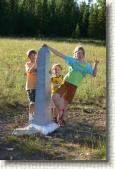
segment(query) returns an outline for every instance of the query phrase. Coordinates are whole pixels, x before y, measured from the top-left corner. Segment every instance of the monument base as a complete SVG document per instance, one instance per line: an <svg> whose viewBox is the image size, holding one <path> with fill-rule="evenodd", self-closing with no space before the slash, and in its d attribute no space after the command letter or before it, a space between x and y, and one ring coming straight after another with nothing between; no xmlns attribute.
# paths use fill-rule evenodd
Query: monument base
<svg viewBox="0 0 115 169"><path fill-rule="evenodd" d="M15 135L19 136L24 135L30 135L38 133L40 133L44 135L47 135L52 132L58 128L60 127L55 123L53 121L52 123L45 125L41 125L31 124L26 127L22 128L18 128L14 130L12 134Z"/></svg>

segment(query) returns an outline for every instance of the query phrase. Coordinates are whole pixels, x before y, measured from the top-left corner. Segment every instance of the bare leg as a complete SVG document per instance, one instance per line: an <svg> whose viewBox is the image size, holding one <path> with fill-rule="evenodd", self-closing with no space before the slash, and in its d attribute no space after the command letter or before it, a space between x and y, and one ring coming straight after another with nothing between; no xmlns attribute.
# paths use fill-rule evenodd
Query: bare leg
<svg viewBox="0 0 115 169"><path fill-rule="evenodd" d="M67 109L68 101L65 100L64 97L61 97L60 99L60 95L56 93L57 94L54 94L52 98L56 106L58 113L58 122L61 118L62 119L64 118L62 117L64 114L64 113Z"/></svg>
<svg viewBox="0 0 115 169"><path fill-rule="evenodd" d="M33 119L33 117L35 109L35 104L29 104L29 121Z"/></svg>
<svg viewBox="0 0 115 169"><path fill-rule="evenodd" d="M35 104L29 104L29 113L33 113L35 110Z"/></svg>
<svg viewBox="0 0 115 169"><path fill-rule="evenodd" d="M54 120L57 124L57 119L58 115L57 110L56 108L53 108L51 109L52 115L53 122Z"/></svg>
<svg viewBox="0 0 115 169"><path fill-rule="evenodd" d="M52 120L56 122L57 121L57 117L58 115L56 107L54 102L53 101L52 97L51 95L50 106L51 110Z"/></svg>
<svg viewBox="0 0 115 169"><path fill-rule="evenodd" d="M52 97L52 98L57 109L59 111L64 108L64 102L62 98L59 97L61 96L57 93L55 93Z"/></svg>

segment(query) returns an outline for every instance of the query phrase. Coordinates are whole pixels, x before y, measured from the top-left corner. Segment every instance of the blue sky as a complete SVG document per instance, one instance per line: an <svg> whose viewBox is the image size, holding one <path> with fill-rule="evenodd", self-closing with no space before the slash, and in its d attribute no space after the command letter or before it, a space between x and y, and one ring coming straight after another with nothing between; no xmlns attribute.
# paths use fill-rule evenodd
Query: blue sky
<svg viewBox="0 0 115 169"><path fill-rule="evenodd" d="M88 0L77 0L75 1L79 2L86 1L84 2L88 3ZM92 0L94 4L96 1L96 0Z"/></svg>

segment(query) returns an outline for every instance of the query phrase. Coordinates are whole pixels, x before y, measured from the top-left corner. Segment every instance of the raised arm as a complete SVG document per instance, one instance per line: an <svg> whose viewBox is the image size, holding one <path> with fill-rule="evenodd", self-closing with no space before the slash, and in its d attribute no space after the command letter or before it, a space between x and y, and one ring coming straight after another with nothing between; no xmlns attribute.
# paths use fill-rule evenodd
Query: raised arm
<svg viewBox="0 0 115 169"><path fill-rule="evenodd" d="M99 62L96 58L94 62L94 67L93 76L96 77L97 71L97 67L99 63Z"/></svg>
<svg viewBox="0 0 115 169"><path fill-rule="evenodd" d="M56 49L54 48L53 48L46 44L42 45L45 46L47 46L49 49L50 50L56 55L61 58L63 59L67 56Z"/></svg>
<svg viewBox="0 0 115 169"><path fill-rule="evenodd" d="M38 71L37 70L37 66L36 59L35 61L31 67L28 65L28 64L27 62L25 66L26 72L30 73Z"/></svg>

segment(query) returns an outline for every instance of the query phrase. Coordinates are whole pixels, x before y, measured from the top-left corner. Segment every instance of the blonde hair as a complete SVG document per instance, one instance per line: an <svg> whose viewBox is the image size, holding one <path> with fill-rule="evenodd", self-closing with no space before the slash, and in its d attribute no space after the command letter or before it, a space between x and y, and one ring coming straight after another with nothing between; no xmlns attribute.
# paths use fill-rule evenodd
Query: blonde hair
<svg viewBox="0 0 115 169"><path fill-rule="evenodd" d="M32 49L31 49L27 51L27 57L29 57L32 53L37 54L36 50Z"/></svg>
<svg viewBox="0 0 115 169"><path fill-rule="evenodd" d="M82 46L79 46L75 47L75 48L73 52L73 56L75 56L75 52L80 51L78 50L82 50L84 57L85 55L85 50Z"/></svg>
<svg viewBox="0 0 115 169"><path fill-rule="evenodd" d="M60 63L57 63L52 66L52 71L57 65L62 71L62 67Z"/></svg>

